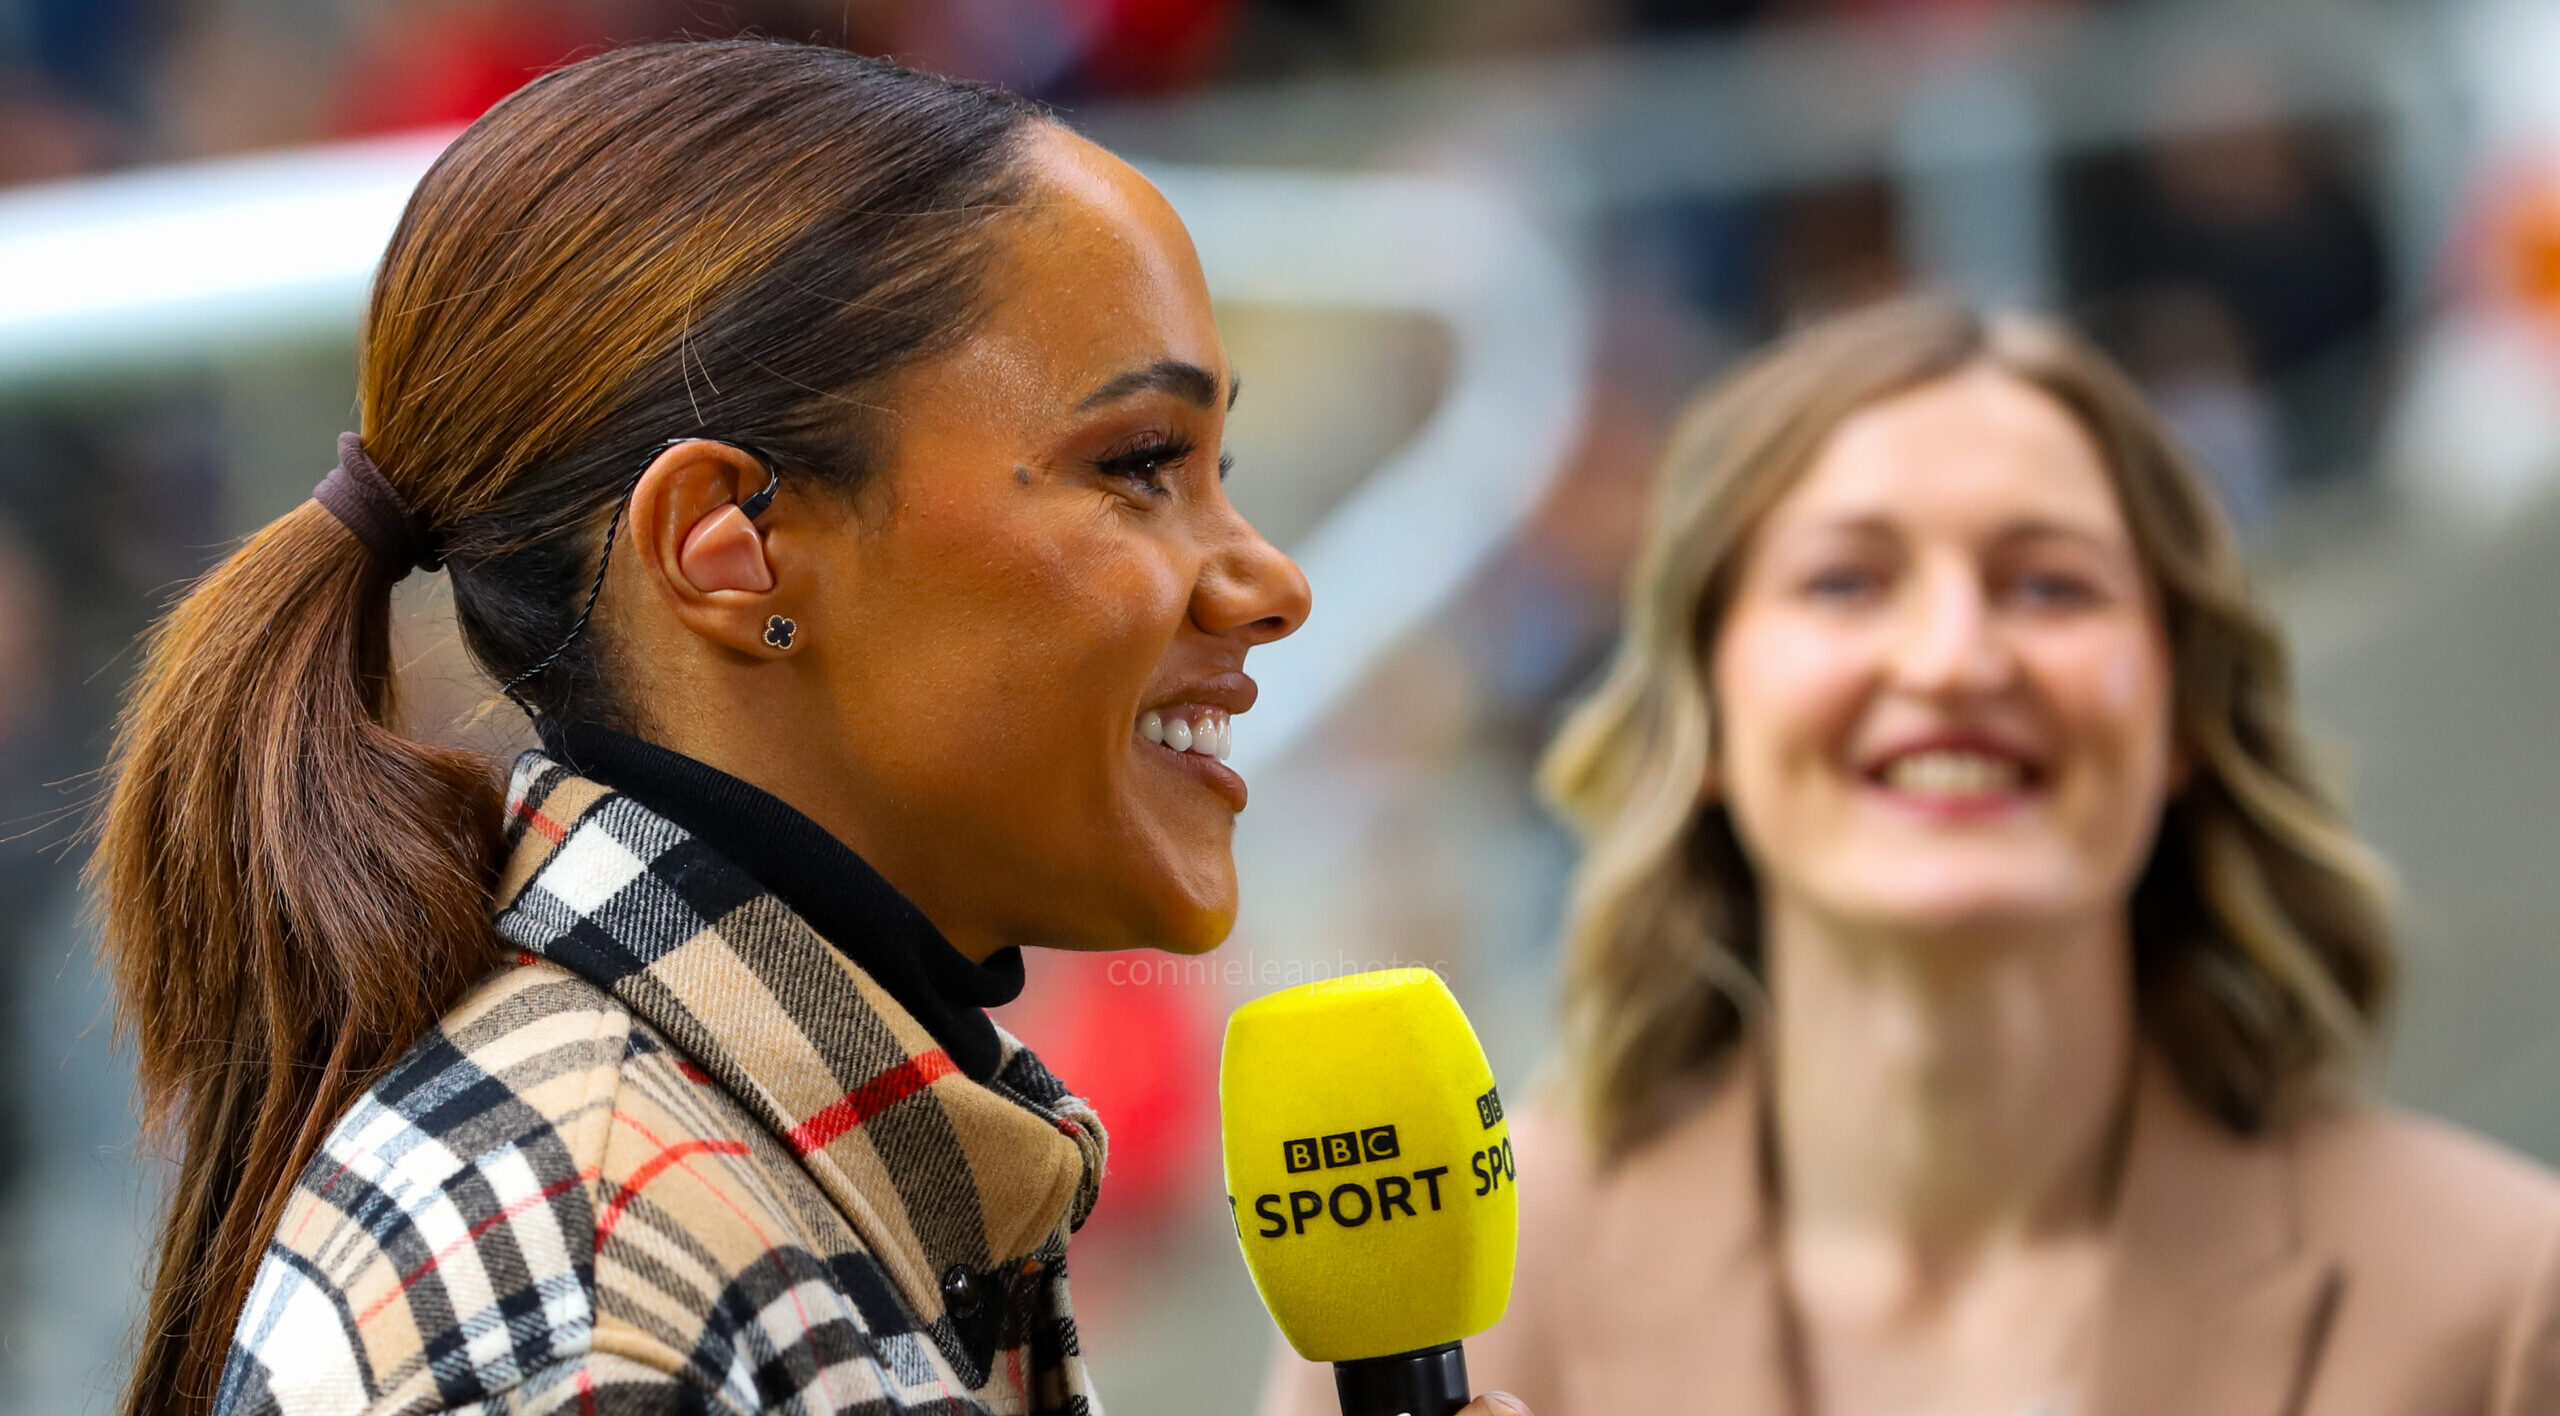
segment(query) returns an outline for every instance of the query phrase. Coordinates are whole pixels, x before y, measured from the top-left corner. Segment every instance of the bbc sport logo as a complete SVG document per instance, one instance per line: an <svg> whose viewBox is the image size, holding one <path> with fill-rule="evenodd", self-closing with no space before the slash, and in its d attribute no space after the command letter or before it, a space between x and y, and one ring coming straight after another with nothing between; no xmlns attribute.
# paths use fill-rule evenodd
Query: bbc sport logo
<svg viewBox="0 0 2560 1416"><path fill-rule="evenodd" d="M1334 1169L1400 1157L1400 1146L1395 1125L1377 1127L1282 1142L1284 1164L1288 1173L1295 1174L1324 1169Z"/></svg>

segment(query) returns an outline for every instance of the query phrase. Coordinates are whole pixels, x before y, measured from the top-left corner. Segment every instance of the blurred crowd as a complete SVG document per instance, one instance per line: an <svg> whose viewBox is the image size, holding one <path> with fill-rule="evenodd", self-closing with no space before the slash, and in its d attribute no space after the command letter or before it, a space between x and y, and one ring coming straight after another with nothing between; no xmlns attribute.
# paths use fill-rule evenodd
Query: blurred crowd
<svg viewBox="0 0 2560 1416"><path fill-rule="evenodd" d="M1927 25L1939 30L2116 8L2099 0L128 0L0 0L0 185L465 122L534 74L602 48L654 39L756 34L818 40L1009 85L1067 110L1314 74L1374 73L1473 59L1811 29ZM2203 47L2156 77L2157 140L2058 162L2048 177L2062 231L2058 295L2138 371L2214 468L2243 523L2260 524L2286 479L2320 479L2357 460L2359 430L2324 415L2371 371L2372 337L2393 300L2361 134L2292 121L2275 57ZM1674 308L1666 329L1631 328L1611 346L1669 365L1674 386L1796 318L1908 284L1908 238L1890 185L1870 179L1660 202L1608 215L1612 289ZM1654 347L1704 330L1709 344L1690 353Z"/></svg>
<svg viewBox="0 0 2560 1416"><path fill-rule="evenodd" d="M463 123L531 75L608 46L658 39L753 33L838 44L997 82L1060 104L1180 92L1238 80L1387 67L1686 33L1728 33L1769 26L1930 14L1962 18L2069 5L2033 0L12 0L0 6L0 183L41 180L139 161L168 161L416 126Z"/></svg>

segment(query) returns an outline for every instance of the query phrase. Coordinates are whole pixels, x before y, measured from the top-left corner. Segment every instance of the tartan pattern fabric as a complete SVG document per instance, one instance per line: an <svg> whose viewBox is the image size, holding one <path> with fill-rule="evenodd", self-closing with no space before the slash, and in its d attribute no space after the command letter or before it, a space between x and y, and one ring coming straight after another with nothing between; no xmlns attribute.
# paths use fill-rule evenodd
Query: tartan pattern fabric
<svg viewBox="0 0 2560 1416"><path fill-rule="evenodd" d="M1065 1241L1092 1209L1106 1143L1096 1116L1009 1036L995 1077L976 1082L877 984L740 869L648 809L532 751L519 760L509 796L510 857L497 890L497 932L517 950L339 1122L296 1188L239 1319L216 1408L228 1416L352 1416L356 1413L934 1413L939 1416L1097 1416L1067 1294Z"/></svg>

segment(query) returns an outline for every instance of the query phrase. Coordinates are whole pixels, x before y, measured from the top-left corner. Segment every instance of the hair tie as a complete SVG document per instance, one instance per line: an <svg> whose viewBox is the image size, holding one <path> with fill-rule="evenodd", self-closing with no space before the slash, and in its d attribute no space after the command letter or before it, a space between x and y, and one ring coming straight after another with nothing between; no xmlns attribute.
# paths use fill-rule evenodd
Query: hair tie
<svg viewBox="0 0 2560 1416"><path fill-rule="evenodd" d="M406 576L412 568L434 571L442 566L442 549L438 538L410 509L366 453L358 433L340 434L338 463L316 487L311 495L367 547L388 578L395 581Z"/></svg>

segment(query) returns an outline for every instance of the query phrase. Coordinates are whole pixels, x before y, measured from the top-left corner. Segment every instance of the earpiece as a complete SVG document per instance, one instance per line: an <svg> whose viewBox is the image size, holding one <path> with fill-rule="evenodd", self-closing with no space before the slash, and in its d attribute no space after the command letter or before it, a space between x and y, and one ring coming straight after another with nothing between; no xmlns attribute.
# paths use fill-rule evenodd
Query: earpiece
<svg viewBox="0 0 2560 1416"><path fill-rule="evenodd" d="M703 589L733 589L760 592L772 590L775 581L765 557L763 539L742 507L730 504L702 520L687 535L679 551L678 566L687 579Z"/></svg>

